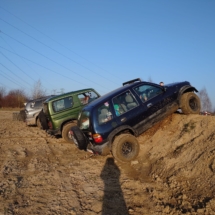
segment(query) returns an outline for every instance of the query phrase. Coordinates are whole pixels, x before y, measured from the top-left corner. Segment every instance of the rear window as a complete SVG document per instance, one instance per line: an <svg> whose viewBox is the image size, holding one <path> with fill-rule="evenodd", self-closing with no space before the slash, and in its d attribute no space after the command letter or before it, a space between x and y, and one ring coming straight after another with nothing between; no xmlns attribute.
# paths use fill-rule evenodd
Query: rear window
<svg viewBox="0 0 215 215"><path fill-rule="evenodd" d="M54 112L58 112L72 107L73 105L73 101L72 96L64 98L63 98L53 102L52 105L53 110Z"/></svg>
<svg viewBox="0 0 215 215"><path fill-rule="evenodd" d="M36 101L34 105L34 108L37 109L43 108L42 107L42 105L44 100L38 100L40 101Z"/></svg>
<svg viewBox="0 0 215 215"><path fill-rule="evenodd" d="M42 108L43 104L43 100L40 100L36 101L32 101L27 103L25 109L27 110L34 109L38 109Z"/></svg>
<svg viewBox="0 0 215 215"><path fill-rule="evenodd" d="M89 120L90 112L88 111L84 111L80 114L79 119L79 123L80 129L84 129L82 130L87 129L89 128L90 121L89 123Z"/></svg>
<svg viewBox="0 0 215 215"><path fill-rule="evenodd" d="M100 125L105 123L111 120L112 120L113 116L113 115L110 108L110 104L107 100L107 102L105 102L100 106L98 107L97 111L96 111L99 124Z"/></svg>

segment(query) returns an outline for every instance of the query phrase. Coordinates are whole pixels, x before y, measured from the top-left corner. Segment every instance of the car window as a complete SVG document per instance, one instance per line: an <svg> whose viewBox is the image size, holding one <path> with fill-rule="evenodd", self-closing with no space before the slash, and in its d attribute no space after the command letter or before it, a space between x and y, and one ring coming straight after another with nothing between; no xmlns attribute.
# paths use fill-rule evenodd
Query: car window
<svg viewBox="0 0 215 215"><path fill-rule="evenodd" d="M111 111L110 108L110 103L108 102L106 102L104 103L98 107L96 111L99 124L100 125L105 123L111 120L112 120L113 116Z"/></svg>
<svg viewBox="0 0 215 215"><path fill-rule="evenodd" d="M79 94L78 97L82 105L83 104L87 104L88 103L89 97L86 93L81 93L83 94Z"/></svg>
<svg viewBox="0 0 215 215"><path fill-rule="evenodd" d="M30 104L30 108L32 108L33 109L35 105L35 102L31 102Z"/></svg>
<svg viewBox="0 0 215 215"><path fill-rule="evenodd" d="M71 96L69 97L67 97L53 102L52 106L55 113L56 112L61 111L65 109L71 108L73 105L73 100Z"/></svg>
<svg viewBox="0 0 215 215"><path fill-rule="evenodd" d="M89 91L82 93L78 95L78 97L81 103L83 104L87 104L96 99L99 97L94 91Z"/></svg>
<svg viewBox="0 0 215 215"><path fill-rule="evenodd" d="M80 124L80 128L83 129L88 129L89 127L89 120L90 112L88 111L83 111L80 116L79 118Z"/></svg>
<svg viewBox="0 0 215 215"><path fill-rule="evenodd" d="M93 91L90 91L89 94L89 103L98 98L100 96L98 94Z"/></svg>
<svg viewBox="0 0 215 215"><path fill-rule="evenodd" d="M113 99L113 104L116 116L119 116L128 111L138 106L139 105L132 93L129 91L127 91L119 95L114 98Z"/></svg>
<svg viewBox="0 0 215 215"><path fill-rule="evenodd" d="M43 100L38 100L40 101L36 101L34 107L35 109L42 108L42 106Z"/></svg>
<svg viewBox="0 0 215 215"><path fill-rule="evenodd" d="M145 101L149 100L154 97L162 93L163 92L162 88L147 84L144 84L134 88L134 90L140 98L141 98L142 102L147 102Z"/></svg>
<svg viewBox="0 0 215 215"><path fill-rule="evenodd" d="M29 107L32 109L38 109L42 108L43 102L45 99L39 99L41 100L36 100L35 102L35 100L28 103L27 102L26 108L30 108Z"/></svg>

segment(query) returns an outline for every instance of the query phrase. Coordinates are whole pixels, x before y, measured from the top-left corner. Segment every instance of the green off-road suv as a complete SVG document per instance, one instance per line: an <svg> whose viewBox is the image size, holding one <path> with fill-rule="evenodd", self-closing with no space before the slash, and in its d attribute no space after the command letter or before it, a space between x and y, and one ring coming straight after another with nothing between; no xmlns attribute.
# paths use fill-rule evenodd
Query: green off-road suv
<svg viewBox="0 0 215 215"><path fill-rule="evenodd" d="M52 135L61 135L67 143L68 142L74 142L68 134L69 131L72 126L76 125L76 121L78 117L78 115L81 109L87 104L101 96L92 88L87 88L89 89L84 89L70 92L49 98L43 104L43 114L45 118L46 116L47 128L48 126L47 132Z"/></svg>

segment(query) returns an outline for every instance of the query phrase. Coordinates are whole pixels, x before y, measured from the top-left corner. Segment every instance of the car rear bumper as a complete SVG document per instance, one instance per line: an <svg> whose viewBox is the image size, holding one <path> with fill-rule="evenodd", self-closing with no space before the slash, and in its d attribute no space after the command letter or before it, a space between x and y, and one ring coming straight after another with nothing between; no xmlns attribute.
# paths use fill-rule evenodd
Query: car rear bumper
<svg viewBox="0 0 215 215"><path fill-rule="evenodd" d="M103 143L102 145L94 145L91 143L89 143L87 148L93 151L95 154L106 155L110 153L110 146L109 142L105 142L107 143Z"/></svg>

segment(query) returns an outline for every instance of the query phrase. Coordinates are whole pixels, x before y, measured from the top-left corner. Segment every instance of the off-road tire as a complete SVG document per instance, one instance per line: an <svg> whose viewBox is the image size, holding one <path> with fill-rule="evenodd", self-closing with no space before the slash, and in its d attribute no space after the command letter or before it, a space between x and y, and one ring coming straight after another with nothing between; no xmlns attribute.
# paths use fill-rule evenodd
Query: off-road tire
<svg viewBox="0 0 215 215"><path fill-rule="evenodd" d="M138 156L140 148L137 140L134 135L128 134L122 134L118 136L117 136L114 141L111 148L112 154L115 159L121 162L129 162L133 160Z"/></svg>
<svg viewBox="0 0 215 215"><path fill-rule="evenodd" d="M187 114L199 114L201 109L201 103L199 98L196 94L192 92L187 92L189 93L186 93L181 96L180 103L181 108L182 112L182 113Z"/></svg>
<svg viewBox="0 0 215 215"><path fill-rule="evenodd" d="M40 120L41 125L41 129L46 130L50 129L49 128L46 116L44 112L43 111L42 109L38 115L38 119Z"/></svg>
<svg viewBox="0 0 215 215"><path fill-rule="evenodd" d="M86 150L89 142L84 134L81 129L77 126L73 126L71 129L73 133L74 139L75 139L74 142L77 147L81 150Z"/></svg>
<svg viewBox="0 0 215 215"><path fill-rule="evenodd" d="M74 143L73 139L69 133L69 132L71 128L72 127L76 125L75 123L67 123L67 124L63 126L62 132L62 136L65 141L69 143Z"/></svg>

